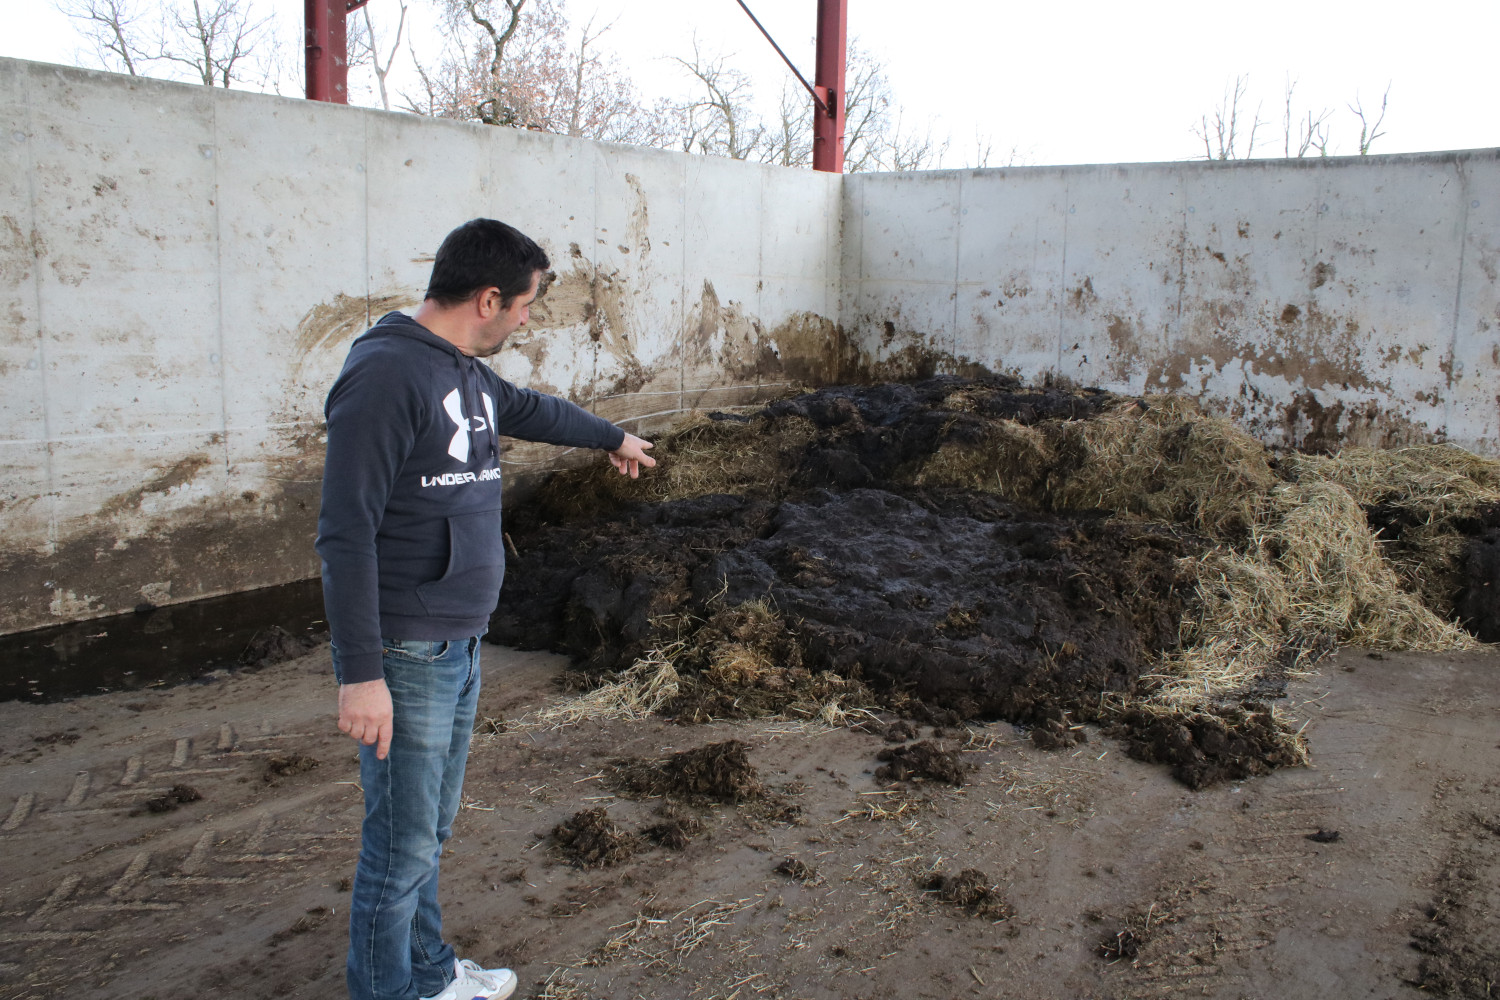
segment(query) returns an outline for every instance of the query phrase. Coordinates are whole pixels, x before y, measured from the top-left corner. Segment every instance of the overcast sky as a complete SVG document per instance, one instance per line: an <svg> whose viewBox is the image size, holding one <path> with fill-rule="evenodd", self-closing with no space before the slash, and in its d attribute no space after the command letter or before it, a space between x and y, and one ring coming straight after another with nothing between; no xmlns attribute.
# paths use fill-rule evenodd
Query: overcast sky
<svg viewBox="0 0 1500 1000"><path fill-rule="evenodd" d="M1389 84L1389 110L1374 152L1392 153L1500 146L1500 75L1494 71L1494 41L1500 37L1500 1L1274 0L1237 4L1148 0L1133 4L1088 0L1046 3L849 0L850 33L883 61L908 121L932 121L937 134L951 136L948 166L972 160L977 134L989 138L1001 162L1012 147L1033 164L1175 160L1203 155L1192 127L1214 108L1237 75L1248 76L1251 103L1267 122L1255 155L1280 155L1285 82L1295 79L1294 114L1330 109L1333 152L1357 153L1358 122L1345 106L1358 98L1375 110ZM684 94L687 82L669 57L690 52L694 34L705 51L722 53L752 77L763 100L774 101L789 73L734 0L566 0L572 22L614 22L603 43L617 53L646 96ZM44 0L0 0L0 55L54 62L93 64L71 25ZM817 0L746 0L810 80ZM264 13L274 12L288 68L299 64L301 0L252 0ZM432 0L409 0L419 27L435 18ZM371 0L372 13L393 23L399 0ZM411 59L403 52L396 71L408 70ZM431 43L419 32L419 52Z"/></svg>

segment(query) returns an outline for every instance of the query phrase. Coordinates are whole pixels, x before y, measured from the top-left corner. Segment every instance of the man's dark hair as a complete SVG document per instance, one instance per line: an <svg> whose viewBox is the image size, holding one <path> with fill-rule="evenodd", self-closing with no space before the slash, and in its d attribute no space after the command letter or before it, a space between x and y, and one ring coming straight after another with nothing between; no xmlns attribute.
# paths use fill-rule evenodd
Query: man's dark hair
<svg viewBox="0 0 1500 1000"><path fill-rule="evenodd" d="M437 251L425 298L446 306L460 305L485 288L496 287L500 290L502 308L508 308L515 298L529 291L533 277L538 272L546 272L550 265L549 257L534 241L514 228L498 220L479 218L463 224L448 234Z"/></svg>

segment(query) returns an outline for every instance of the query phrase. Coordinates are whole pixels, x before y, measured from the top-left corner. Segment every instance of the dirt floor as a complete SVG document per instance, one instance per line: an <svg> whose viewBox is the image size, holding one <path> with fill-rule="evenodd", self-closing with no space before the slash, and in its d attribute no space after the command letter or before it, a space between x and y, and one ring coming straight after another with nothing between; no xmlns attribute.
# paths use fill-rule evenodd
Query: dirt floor
<svg viewBox="0 0 1500 1000"><path fill-rule="evenodd" d="M687 726L652 718L540 728L525 717L561 700L562 657L487 647L487 678L465 802L444 868L447 929L468 957L517 967L523 996L588 998L1125 997L1334 997L1491 996L1500 962L1500 653L1372 654L1347 649L1290 688L1288 719L1305 729L1313 764L1194 792L1097 731L1082 745L1047 752L1006 722L973 728L867 722L861 729L752 719ZM191 685L44 705L0 704L0 998L341 996L344 925L360 815L355 751L332 727L333 684L325 651ZM731 740L743 743L687 758L669 755ZM938 777L913 776L935 760Z"/></svg>

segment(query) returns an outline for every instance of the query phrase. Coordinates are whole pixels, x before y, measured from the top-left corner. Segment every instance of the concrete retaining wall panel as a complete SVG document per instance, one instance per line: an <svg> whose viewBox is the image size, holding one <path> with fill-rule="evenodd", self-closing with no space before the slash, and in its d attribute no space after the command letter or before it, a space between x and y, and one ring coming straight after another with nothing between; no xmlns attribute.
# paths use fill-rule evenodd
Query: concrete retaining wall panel
<svg viewBox="0 0 1500 1000"><path fill-rule="evenodd" d="M955 268L958 250L960 179L954 175L892 174L857 178L862 187L861 282L852 303L856 325L874 335L860 340L860 363L865 369L899 375L916 373L923 365L912 361L930 351L939 358L951 357L954 347Z"/></svg>
<svg viewBox="0 0 1500 1000"><path fill-rule="evenodd" d="M1139 338L1167 338L1177 317L1178 296L1174 281L1160 279L1180 266L1179 248L1183 239L1181 178L1176 171L1155 171L1124 165L1069 171L1065 176L1066 192L1062 205L1062 286L1057 297L1058 329L1057 371L1086 384L1096 383L1109 365L1113 351L1109 317L1129 316ZM1100 310L1108 302L1109 314Z"/></svg>
<svg viewBox="0 0 1500 1000"><path fill-rule="evenodd" d="M896 177L850 177L844 201L852 217L842 267L847 334L871 371L962 370L971 363L1036 379L1052 371L1123 392L1184 391L1239 419L1268 442L1317 449L1356 444L1387 446L1450 439L1494 450L1500 344L1491 345L1496 277L1469 260L1493 262L1493 210L1476 223L1474 205L1488 202L1500 167L1492 150L1393 157L1016 169L906 176L904 198L892 198ZM934 300L917 310L909 304L919 291L890 284L912 232L927 233L945 248L949 234L931 220L952 206L954 183L961 185L955 319L944 321L936 253L904 269L921 273ZM905 328L909 363L892 367L895 325Z"/></svg>
<svg viewBox="0 0 1500 1000"><path fill-rule="evenodd" d="M963 178L953 353L999 371L1037 373L1055 368L1058 362L1059 322L1055 305L1061 293L1066 211L1066 186L1056 182L1058 172L1025 172L1001 175L971 172Z"/></svg>
<svg viewBox="0 0 1500 1000"><path fill-rule="evenodd" d="M595 363L592 390L595 411L609 420L620 421L652 414L674 413L682 408L684 293L686 260L685 169L683 158L663 151L601 145L594 148L595 192L594 275L591 328Z"/></svg>
<svg viewBox="0 0 1500 1000"><path fill-rule="evenodd" d="M562 393L614 420L649 430L682 412L686 358L693 355L695 388L706 405L760 397L762 308L779 324L800 316L802 337L782 337L797 356L827 360L830 335L837 285L838 179L622 146L0 60L0 255L0 370L6 382L0 406L0 630L6 631L305 578L317 570L312 544L322 467L322 403L352 340L383 312L418 305L438 242L454 225L478 215L501 217L537 238L552 256L556 277L530 325L491 363L519 383ZM728 327L716 315L707 351L696 347L687 308L710 285L725 287L749 335L743 371L720 368ZM790 273L771 286L762 280L762 192L769 190L794 213L822 202L816 219L777 232L777 258ZM586 456L547 446L517 445L504 456L511 482ZM697 215L697 262L689 267L687 197L689 166L707 214Z"/></svg>
<svg viewBox="0 0 1500 1000"><path fill-rule="evenodd" d="M485 211L472 213L506 220L534 237L549 256L555 278L534 308L529 326L513 335L504 350L489 361L497 372L517 384L560 394L590 408L594 405L597 353L591 320L595 251L596 205L594 148L582 141L534 133L505 134L502 141L470 126L455 126L461 134L485 141L493 180ZM423 258L420 282L425 287L432 256L448 227L416 255ZM508 451L506 462L547 463L549 451L535 448L530 455ZM444 166L439 159L432 164L433 182L440 183ZM507 469L523 469L531 466L512 464Z"/></svg>
<svg viewBox="0 0 1500 1000"><path fill-rule="evenodd" d="M682 299L684 305L682 406L687 409L736 405L756 399L758 388L756 374L761 308L764 169L717 157L696 157L684 163L684 257Z"/></svg>
<svg viewBox="0 0 1500 1000"><path fill-rule="evenodd" d="M1490 454L1500 453L1500 388L1492 377L1500 368L1500 169L1493 163L1464 163L1461 170L1462 253L1451 338L1453 385L1445 400L1444 418L1450 428L1450 439L1464 447Z"/></svg>
<svg viewBox="0 0 1500 1000"><path fill-rule="evenodd" d="M756 380L764 394L781 393L794 383L824 384L838 379L838 250L841 180L838 176L764 167L761 173L761 213L760 302L756 352Z"/></svg>

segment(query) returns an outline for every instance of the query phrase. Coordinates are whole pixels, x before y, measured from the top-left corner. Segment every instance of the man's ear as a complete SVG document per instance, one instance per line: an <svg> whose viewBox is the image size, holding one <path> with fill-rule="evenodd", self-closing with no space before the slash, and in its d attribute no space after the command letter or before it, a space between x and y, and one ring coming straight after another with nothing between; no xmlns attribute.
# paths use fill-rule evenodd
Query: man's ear
<svg viewBox="0 0 1500 1000"><path fill-rule="evenodd" d="M483 320L490 320L501 311L501 303L503 298L498 287L492 286L476 292L476 306L479 317Z"/></svg>

